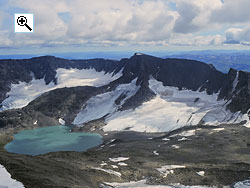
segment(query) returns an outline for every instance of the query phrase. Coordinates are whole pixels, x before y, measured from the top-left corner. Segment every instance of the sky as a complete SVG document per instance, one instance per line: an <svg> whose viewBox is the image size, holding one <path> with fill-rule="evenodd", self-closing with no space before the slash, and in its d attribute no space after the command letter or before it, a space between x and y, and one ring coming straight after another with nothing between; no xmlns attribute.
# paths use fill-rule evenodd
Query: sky
<svg viewBox="0 0 250 188"><path fill-rule="evenodd" d="M250 0L41 0L0 0L0 55L11 54L40 53L49 53L106 51L162 51L209 50L225 49L250 50ZM34 13L34 33L14 33L14 13Z"/></svg>

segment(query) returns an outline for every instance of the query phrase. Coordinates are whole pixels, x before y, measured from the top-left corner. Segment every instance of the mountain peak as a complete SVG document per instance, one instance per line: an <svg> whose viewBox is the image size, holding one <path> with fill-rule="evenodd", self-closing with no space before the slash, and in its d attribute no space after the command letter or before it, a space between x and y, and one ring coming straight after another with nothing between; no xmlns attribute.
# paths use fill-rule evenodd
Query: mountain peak
<svg viewBox="0 0 250 188"><path fill-rule="evenodd" d="M138 52L134 53L134 55L130 58L140 58L144 57L157 58L157 57L150 55L139 52Z"/></svg>
<svg viewBox="0 0 250 188"><path fill-rule="evenodd" d="M138 52L137 51L134 55L134 56L138 56L145 55L145 54Z"/></svg>
<svg viewBox="0 0 250 188"><path fill-rule="evenodd" d="M54 56L48 55L43 55L45 56L41 56L30 58L34 60L35 59L50 59L48 60L53 59L61 59Z"/></svg>
<svg viewBox="0 0 250 188"><path fill-rule="evenodd" d="M163 59L150 55L138 52L136 52L131 58L130 56L130 61L131 59L134 64L135 62L140 64L143 63L143 64L145 63L149 64L147 63L151 63L161 60L159 61L163 60Z"/></svg>

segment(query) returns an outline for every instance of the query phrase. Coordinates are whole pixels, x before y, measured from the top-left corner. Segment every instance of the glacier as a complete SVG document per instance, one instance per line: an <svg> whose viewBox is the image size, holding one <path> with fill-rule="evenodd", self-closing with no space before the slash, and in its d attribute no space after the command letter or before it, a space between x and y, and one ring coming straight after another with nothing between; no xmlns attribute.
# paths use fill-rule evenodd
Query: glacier
<svg viewBox="0 0 250 188"><path fill-rule="evenodd" d="M101 94L100 94L89 99L86 105L83 106L82 109L77 115L73 122L73 124L77 125L81 124L86 123L92 120L98 119L108 114L112 114L118 110L119 106L121 106L126 100L132 96L138 91L139 87L140 86L136 86L136 80L138 79L135 79L130 82L132 83L124 84L120 84L115 90ZM122 94L127 96L122 100L120 105L115 105L115 100Z"/></svg>
<svg viewBox="0 0 250 188"><path fill-rule="evenodd" d="M33 78L29 83L24 82L20 82L17 84L12 84L11 89L7 94L8 97L2 102L2 107L0 108L0 112L6 110L20 108L24 107L39 96L44 93L58 88L70 87L83 86L96 86L96 87L108 84L114 80L118 79L121 75L121 71L113 76L113 73L105 73L104 71L98 72L94 69L81 69L83 70L75 69L70 69L60 68L56 70L57 84L50 82L47 86L44 79L37 79Z"/></svg>
<svg viewBox="0 0 250 188"><path fill-rule="evenodd" d="M169 86L163 86L162 82L158 81L152 77L149 81L149 87L157 96L151 100L144 103L134 110L128 110L115 113L107 117L106 121L107 125L102 129L106 132L111 131L116 131L129 130L141 132L166 132L190 125L196 125L200 123L207 125L218 125L222 123L239 123L244 120L248 120L247 125L249 125L248 116L239 112L233 113L226 109L225 105L229 102L225 100L218 100L218 94L208 95L205 90L203 92L187 90L188 89L179 90L178 88Z"/></svg>

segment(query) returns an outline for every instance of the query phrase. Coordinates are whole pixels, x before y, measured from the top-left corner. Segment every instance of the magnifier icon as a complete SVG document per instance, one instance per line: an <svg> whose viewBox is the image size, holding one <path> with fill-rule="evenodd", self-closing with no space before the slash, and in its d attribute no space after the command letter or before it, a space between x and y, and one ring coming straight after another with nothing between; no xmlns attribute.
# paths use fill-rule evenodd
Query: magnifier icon
<svg viewBox="0 0 250 188"><path fill-rule="evenodd" d="M30 30L31 31L32 31L31 27L27 24L27 18L24 16L19 16L17 19L17 24L20 26L24 26Z"/></svg>

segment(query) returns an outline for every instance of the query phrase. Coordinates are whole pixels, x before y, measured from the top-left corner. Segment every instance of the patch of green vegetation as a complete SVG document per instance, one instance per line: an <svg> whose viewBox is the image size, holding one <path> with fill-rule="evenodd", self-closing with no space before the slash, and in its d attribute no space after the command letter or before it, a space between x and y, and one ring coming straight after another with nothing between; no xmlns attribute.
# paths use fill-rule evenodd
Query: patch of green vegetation
<svg viewBox="0 0 250 188"><path fill-rule="evenodd" d="M0 151L5 151L4 147L5 145L13 140L13 135L9 134L0 134Z"/></svg>

